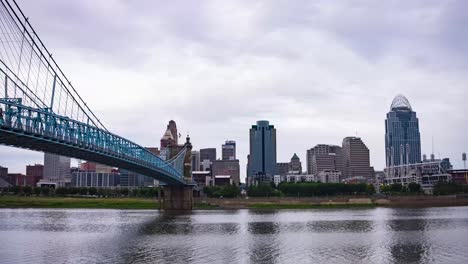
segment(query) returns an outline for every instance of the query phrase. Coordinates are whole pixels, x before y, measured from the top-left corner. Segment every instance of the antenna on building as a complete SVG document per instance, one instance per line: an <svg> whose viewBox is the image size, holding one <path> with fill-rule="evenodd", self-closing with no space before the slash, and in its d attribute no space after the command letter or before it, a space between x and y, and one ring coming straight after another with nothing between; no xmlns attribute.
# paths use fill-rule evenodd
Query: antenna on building
<svg viewBox="0 0 468 264"><path fill-rule="evenodd" d="M434 154L434 138L432 135L432 154Z"/></svg>
<svg viewBox="0 0 468 264"><path fill-rule="evenodd" d="M462 159L464 164L464 168L466 171L466 163L467 157L466 153L462 153Z"/></svg>

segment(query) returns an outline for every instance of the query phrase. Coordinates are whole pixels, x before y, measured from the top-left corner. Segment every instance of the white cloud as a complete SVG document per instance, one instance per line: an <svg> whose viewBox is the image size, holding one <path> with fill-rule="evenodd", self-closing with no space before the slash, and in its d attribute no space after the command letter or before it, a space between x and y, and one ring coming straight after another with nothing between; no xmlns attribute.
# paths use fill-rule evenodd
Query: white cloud
<svg viewBox="0 0 468 264"><path fill-rule="evenodd" d="M182 135L189 131L195 148L219 147L227 138L236 140L243 175L248 149L248 130L258 119L268 119L278 130L278 161L287 161L296 151L305 165L306 149L320 143L341 144L343 137L358 134L371 150L371 162L378 170L384 167L384 120L392 99L398 93L406 94L420 118L423 152L430 153L431 137L435 138L437 154L449 157L460 167L460 153L467 150L468 142L462 131L467 129L466 105L467 89L466 66L458 57L466 57L466 48L442 42L439 38L448 34L449 28L458 27L459 20L446 19L457 8L434 1L408 5L402 0L380 5L372 1L347 2L309 1L301 4L289 2L211 1L202 1L195 5L185 1L132 3L117 1L100 2L98 8L90 7L87 1L72 4L41 2L42 9L34 8L35 1L25 1L24 10L79 92L110 130L143 145L158 145L168 119L176 120ZM22 153L13 160L0 161L18 170L20 164L29 162L20 159ZM70 7L76 11L72 17L56 15L69 12ZM50 5L56 5L53 13L46 8Z"/></svg>

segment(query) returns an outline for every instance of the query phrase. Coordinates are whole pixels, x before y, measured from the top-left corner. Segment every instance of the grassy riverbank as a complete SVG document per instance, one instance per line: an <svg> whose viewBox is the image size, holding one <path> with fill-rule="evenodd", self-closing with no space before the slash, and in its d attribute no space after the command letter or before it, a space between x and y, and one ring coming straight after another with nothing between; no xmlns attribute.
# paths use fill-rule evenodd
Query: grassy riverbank
<svg viewBox="0 0 468 264"><path fill-rule="evenodd" d="M108 209L158 209L159 205L157 201L153 199L135 198L85 198L63 197L46 197L24 196L0 196L0 208L85 208Z"/></svg>
<svg viewBox="0 0 468 264"><path fill-rule="evenodd" d="M468 206L468 197L444 196L410 196L406 197L389 197L385 199L335 197L321 198L316 197L312 198L253 198L247 199L241 198L225 199L207 198L209 199L196 198L194 202L194 209L268 209L272 210L281 209L316 209L363 208L386 207L409 207L416 208L446 206ZM159 204L156 199L144 198L107 198L85 197L47 197L25 196L0 196L0 208L79 208L112 209L159 209Z"/></svg>

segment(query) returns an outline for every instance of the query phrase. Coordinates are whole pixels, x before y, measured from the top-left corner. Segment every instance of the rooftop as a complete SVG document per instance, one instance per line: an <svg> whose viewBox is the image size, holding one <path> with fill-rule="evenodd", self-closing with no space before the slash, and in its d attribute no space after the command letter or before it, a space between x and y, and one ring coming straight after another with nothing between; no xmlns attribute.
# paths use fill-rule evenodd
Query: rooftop
<svg viewBox="0 0 468 264"><path fill-rule="evenodd" d="M401 110L407 110L412 111L412 109L408 99L404 96L400 94L394 98L392 102L390 111Z"/></svg>

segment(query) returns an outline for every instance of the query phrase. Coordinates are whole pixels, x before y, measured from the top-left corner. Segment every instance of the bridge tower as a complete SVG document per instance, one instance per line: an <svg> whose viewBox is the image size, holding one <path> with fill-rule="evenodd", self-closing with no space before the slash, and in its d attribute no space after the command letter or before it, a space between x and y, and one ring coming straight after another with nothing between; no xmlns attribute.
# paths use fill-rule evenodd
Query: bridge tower
<svg viewBox="0 0 468 264"><path fill-rule="evenodd" d="M164 192L163 203L163 210L192 210L193 206L193 189L194 185L166 185L162 187ZM186 149L184 160L184 175L185 181L189 183L192 182L191 154L192 146L190 138L187 134L185 145L173 146L169 146L169 148L179 148L181 147ZM179 151L174 151L170 149L169 153L176 153Z"/></svg>

